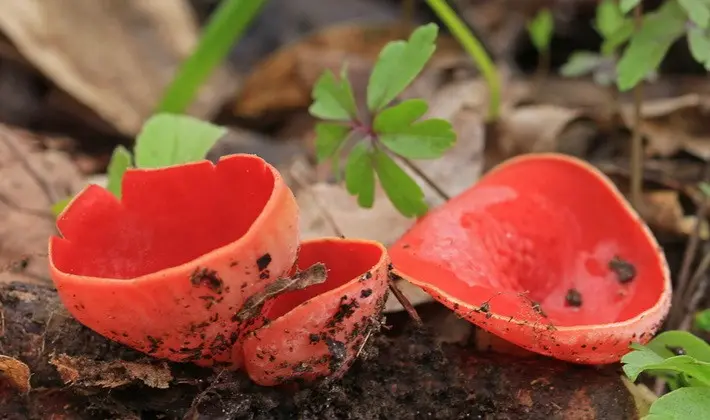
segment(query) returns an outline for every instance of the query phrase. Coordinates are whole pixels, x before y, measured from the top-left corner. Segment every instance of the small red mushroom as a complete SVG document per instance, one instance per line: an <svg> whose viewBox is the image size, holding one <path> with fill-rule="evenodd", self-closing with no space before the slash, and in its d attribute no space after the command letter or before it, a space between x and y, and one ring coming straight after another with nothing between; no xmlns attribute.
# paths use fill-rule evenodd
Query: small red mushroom
<svg viewBox="0 0 710 420"><path fill-rule="evenodd" d="M270 386L298 379L309 381L326 376L337 377L343 374L355 359L371 331L379 326L379 318L386 301L388 289L389 259L386 249L380 243L366 240L323 238L302 242L298 257L298 269L305 269L317 263L323 263L327 269L327 280L323 283L283 294L275 298L262 313L269 321L265 326L246 335L243 347L246 370L253 381L259 384Z"/></svg>
<svg viewBox="0 0 710 420"><path fill-rule="evenodd" d="M76 197L58 218L57 225L61 237L50 237L49 252L51 275L63 303L77 320L103 336L159 358L208 365L218 362L230 362L238 368L242 360L231 360L232 347L246 327L231 319L248 297L260 292L270 283L289 272L296 257L298 246L298 209L293 195L276 169L255 155L232 155L223 158L215 165L207 161L156 169L131 169L124 175L121 201L100 186L90 185Z"/></svg>
<svg viewBox="0 0 710 420"><path fill-rule="evenodd" d="M591 165L572 157L555 154L531 154L514 158L496 167L471 188L422 218L389 249L396 273L421 287L454 311L484 329L528 350L581 364L615 363L626 353L631 342L647 342L659 327L669 309L671 293L669 269L662 251L648 228L609 180Z"/></svg>

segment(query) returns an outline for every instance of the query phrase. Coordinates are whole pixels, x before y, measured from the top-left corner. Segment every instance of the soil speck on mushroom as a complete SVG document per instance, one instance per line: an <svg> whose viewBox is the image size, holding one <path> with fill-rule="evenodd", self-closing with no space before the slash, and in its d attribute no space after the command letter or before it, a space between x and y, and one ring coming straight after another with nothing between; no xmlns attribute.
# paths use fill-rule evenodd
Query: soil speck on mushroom
<svg viewBox="0 0 710 420"><path fill-rule="evenodd" d="M257 259L256 263L259 271L263 271L268 267L272 260L272 259L271 255L267 253Z"/></svg>
<svg viewBox="0 0 710 420"><path fill-rule="evenodd" d="M197 267L190 276L190 280L194 287L198 287L203 285L206 286L213 291L218 294L222 292L223 285L223 281L218 275L216 271L207 268L203 268Z"/></svg>
<svg viewBox="0 0 710 420"><path fill-rule="evenodd" d="M541 316L546 318L548 316L547 315L542 308L540 304L540 303L533 301L531 307L532 305L532 309Z"/></svg>
<svg viewBox="0 0 710 420"><path fill-rule="evenodd" d="M624 260L618 256L614 256L609 262L608 266L617 276L618 281L623 284L627 283L631 281L635 278L636 274L636 269L634 265L629 262Z"/></svg>
<svg viewBox="0 0 710 420"><path fill-rule="evenodd" d="M570 289L569 289L565 297L565 299L566 305L574 307L578 307L582 306L582 295L577 289L573 288L572 288Z"/></svg>

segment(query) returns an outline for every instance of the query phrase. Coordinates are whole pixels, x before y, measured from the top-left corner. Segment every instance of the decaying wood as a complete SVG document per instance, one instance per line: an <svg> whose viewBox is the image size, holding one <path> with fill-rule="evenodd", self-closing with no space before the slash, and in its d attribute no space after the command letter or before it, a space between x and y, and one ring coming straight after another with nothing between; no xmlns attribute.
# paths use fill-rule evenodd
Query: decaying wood
<svg viewBox="0 0 710 420"><path fill-rule="evenodd" d="M618 369L573 366L550 359L520 359L476 352L453 344L441 346L427 331L407 329L398 335L372 337L358 361L343 379L310 388L273 389L255 386L239 372L215 371L155 360L109 341L78 324L64 311L53 290L44 286L12 283L0 285L0 309L4 325L0 339L0 354L22 361L32 371L30 393L26 395L13 387L9 381L0 381L0 419L88 419L105 418L138 419L149 413L152 417L202 419L324 419L341 418L364 419L395 418L402 419L427 418L544 419L636 419L633 400L621 381Z"/></svg>

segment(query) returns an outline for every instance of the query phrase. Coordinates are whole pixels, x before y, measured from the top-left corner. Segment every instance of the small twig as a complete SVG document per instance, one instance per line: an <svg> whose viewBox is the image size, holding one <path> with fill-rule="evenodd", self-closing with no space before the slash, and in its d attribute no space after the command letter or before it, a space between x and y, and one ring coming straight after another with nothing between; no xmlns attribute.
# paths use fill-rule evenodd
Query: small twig
<svg viewBox="0 0 710 420"><path fill-rule="evenodd" d="M415 309L409 300L395 284L395 280L399 280L403 279L395 274L391 273L388 278L389 287L395 297L413 320L419 327L423 326L423 322Z"/></svg>
<svg viewBox="0 0 710 420"><path fill-rule="evenodd" d="M551 58L549 48L539 54L538 60L533 91L536 95L541 89L549 72Z"/></svg>
<svg viewBox="0 0 710 420"><path fill-rule="evenodd" d="M420 169L412 162L404 157L398 156L402 162L406 164L411 170L431 188L444 200L446 201L450 200L450 196L430 178Z"/></svg>
<svg viewBox="0 0 710 420"><path fill-rule="evenodd" d="M695 216L696 217L695 224L684 253L678 278L675 288L676 292L673 298L671 313L667 324L671 327L675 325L679 317L683 315L684 304L682 304L687 293L688 287L688 283L691 277L691 267L692 263L695 259L700 242L700 236L701 228L705 219L705 213L707 209L707 198L703 193L702 200L698 205ZM704 167L702 179L707 180L710 175L710 161Z"/></svg>
<svg viewBox="0 0 710 420"><path fill-rule="evenodd" d="M630 200L633 207L639 210L642 203L643 177L643 141L641 133L641 110L643 98L643 83L641 80L634 88L634 124L631 142L631 156L630 169L631 173L630 180ZM634 21L637 32L640 28L643 21L643 14L642 1L634 8Z"/></svg>
<svg viewBox="0 0 710 420"><path fill-rule="evenodd" d="M695 317L695 313L707 290L708 286L708 277L706 272L705 274L701 276L704 280L698 286L695 292L692 296L689 301L688 310L685 314L684 318L677 329L689 331L692 327L693 321Z"/></svg>
<svg viewBox="0 0 710 420"><path fill-rule="evenodd" d="M685 309L684 316L692 315L696 309L700 299L693 303L693 297L697 292L697 290L701 288L702 284L707 282L707 272L710 267L710 251L703 256L703 257L690 281L687 289L682 297L680 308Z"/></svg>

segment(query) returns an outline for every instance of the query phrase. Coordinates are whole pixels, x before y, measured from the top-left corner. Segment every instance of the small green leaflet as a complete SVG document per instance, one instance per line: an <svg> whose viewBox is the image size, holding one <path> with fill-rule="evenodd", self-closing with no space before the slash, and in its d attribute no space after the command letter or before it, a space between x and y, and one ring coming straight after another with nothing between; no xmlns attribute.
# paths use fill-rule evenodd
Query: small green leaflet
<svg viewBox="0 0 710 420"><path fill-rule="evenodd" d="M428 106L425 101L418 99L411 99L386 109L379 113L375 118L373 127L378 136L379 141L392 151L401 156L412 159L434 159L442 156L456 141L456 135L448 121L440 119L431 119L418 122L415 121L426 113Z"/></svg>
<svg viewBox="0 0 710 420"><path fill-rule="evenodd" d="M690 52L696 61L704 66L706 70L710 70L710 37L707 30L695 27L689 30L687 35Z"/></svg>
<svg viewBox="0 0 710 420"><path fill-rule="evenodd" d="M685 354L704 362L710 362L710 345L702 339L686 331L676 331L672 330L663 332L650 341L646 346L662 357L667 358L673 357L677 354L672 350L677 349L682 349Z"/></svg>
<svg viewBox="0 0 710 420"><path fill-rule="evenodd" d="M156 168L192 162L204 159L207 153L222 136L226 134L226 129L198 119L184 115L162 114L156 114L146 122L136 140L135 150L135 165L140 168Z"/></svg>
<svg viewBox="0 0 710 420"><path fill-rule="evenodd" d="M685 11L689 19L698 27L702 29L707 29L710 22L710 4L705 0L678 0L678 2Z"/></svg>
<svg viewBox="0 0 710 420"><path fill-rule="evenodd" d="M114 149L107 170L107 176L108 180L107 185L107 189L113 193L117 198L121 199L121 193L122 179L124 174L132 165L132 155L124 146L120 145Z"/></svg>
<svg viewBox="0 0 710 420"><path fill-rule="evenodd" d="M334 74L329 70L325 71L318 80L315 85L312 94L314 102L309 109L309 113L313 116L328 120L341 121L348 121L357 119L357 109L351 85L347 76L347 69L344 65L341 74L340 81L336 80Z"/></svg>
<svg viewBox="0 0 710 420"><path fill-rule="evenodd" d="M700 387L686 387L671 392L662 396L651 405L649 412L644 418L644 420L678 420L699 419L706 418L710 408L710 388Z"/></svg>
<svg viewBox="0 0 710 420"><path fill-rule="evenodd" d="M530 35L531 40L536 49L541 52L548 51L554 30L554 19L550 10L546 8L540 11L527 25L527 29Z"/></svg>
<svg viewBox="0 0 710 420"><path fill-rule="evenodd" d="M640 373L647 371L654 373L660 372L669 373L684 374L692 378L694 383L701 384L710 387L710 363L699 361L690 356L684 355L670 357L665 359L661 356L649 348L644 346L634 345L633 351L625 355L621 360L623 364L623 370L630 380L635 381Z"/></svg>
<svg viewBox="0 0 710 420"><path fill-rule="evenodd" d="M387 44L380 53L369 79L367 90L367 108L373 112L379 111L385 107L403 91L415 78L422 70L434 52L436 47L435 41L438 33L438 28L435 24L431 23L416 29L411 35L408 41L394 41Z"/></svg>
<svg viewBox="0 0 710 420"><path fill-rule="evenodd" d="M645 15L641 29L633 35L620 60L617 67L617 85L620 91L626 91L634 87L651 72L656 70L672 44L686 32L686 16L676 1L667 1L656 11Z"/></svg>
<svg viewBox="0 0 710 420"><path fill-rule="evenodd" d="M629 12L641 3L641 0L620 0L619 7L624 14L628 13Z"/></svg>
<svg viewBox="0 0 710 420"><path fill-rule="evenodd" d="M371 208L374 203L375 181L375 175L373 167L372 153L369 146L366 142L360 142L353 147L349 154L345 169L345 179L347 191L352 195L356 195L358 203L362 208Z"/></svg>
<svg viewBox="0 0 710 420"><path fill-rule="evenodd" d="M68 197L68 198L63 199L53 204L51 207L52 214L56 217L60 215L63 210L68 206L72 199L72 197Z"/></svg>
<svg viewBox="0 0 710 420"><path fill-rule="evenodd" d="M696 328L702 330L706 332L710 332L710 309L706 309L696 314L694 323Z"/></svg>
<svg viewBox="0 0 710 420"><path fill-rule="evenodd" d="M584 76L592 73L603 63L603 57L594 52L586 51L579 51L573 53L565 64L560 69L560 74L565 77L575 77Z"/></svg>
<svg viewBox="0 0 710 420"><path fill-rule="evenodd" d="M318 123L315 128L316 136L315 144L317 161L322 162L334 156L346 140L351 130L350 127L341 124L333 123Z"/></svg>
<svg viewBox="0 0 710 420"><path fill-rule="evenodd" d="M610 38L627 20L615 0L604 0L597 5L595 21L594 23L595 29L604 39Z"/></svg>
<svg viewBox="0 0 710 420"><path fill-rule="evenodd" d="M424 200L424 193L416 182L405 172L383 151L379 150L375 150L373 154L374 167L381 184L388 197L398 211L406 217L415 217L424 215L429 208Z"/></svg>

